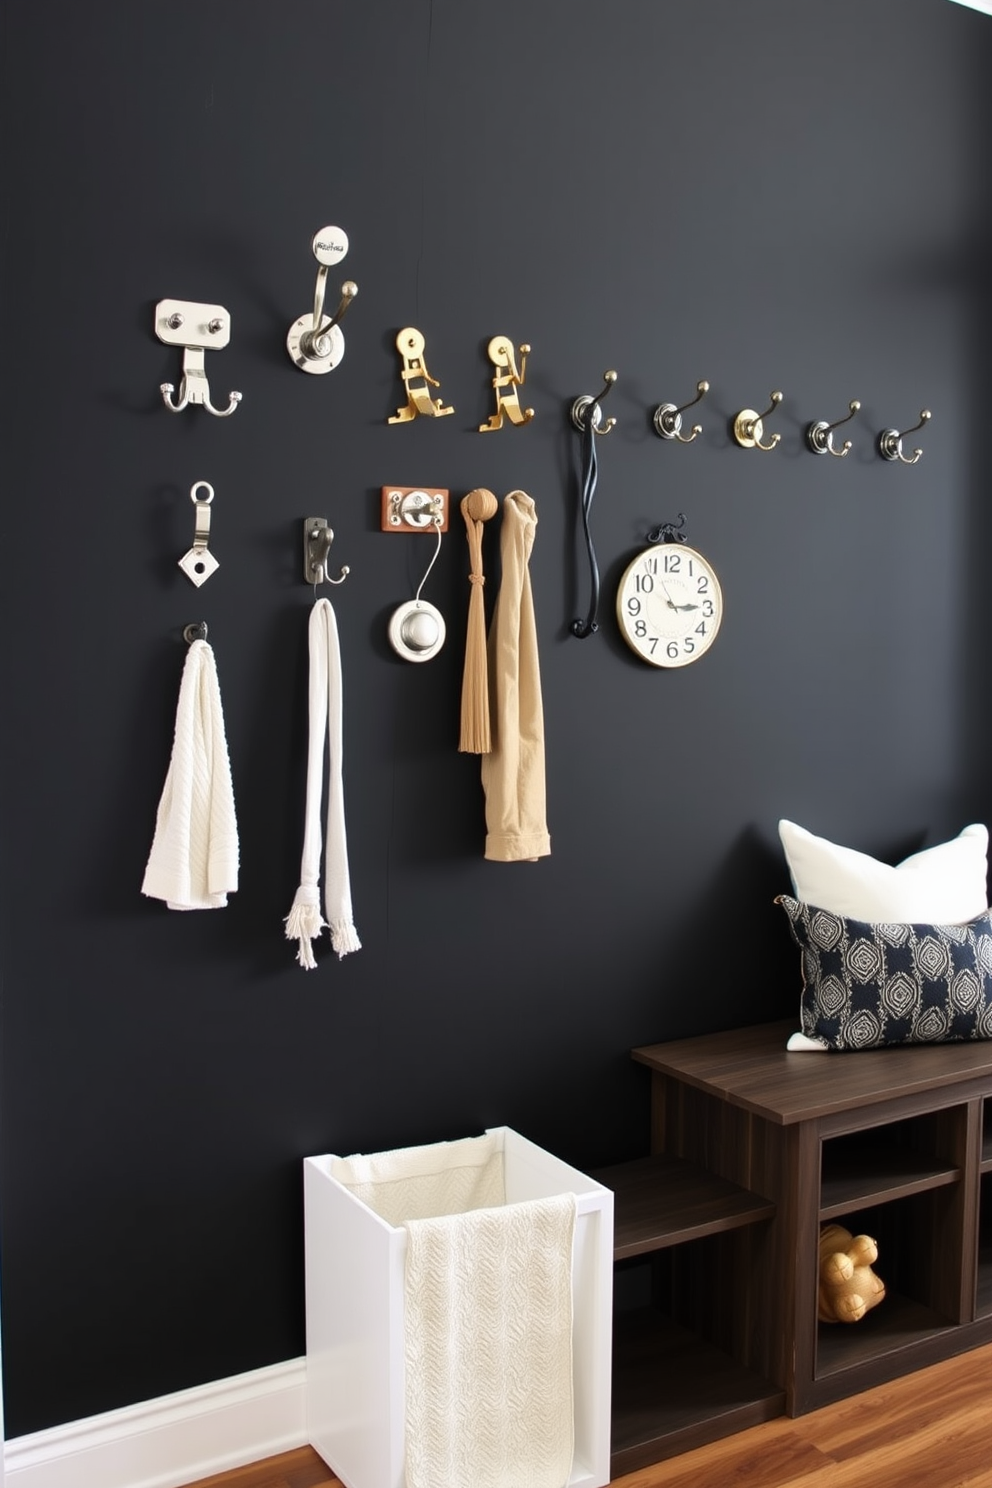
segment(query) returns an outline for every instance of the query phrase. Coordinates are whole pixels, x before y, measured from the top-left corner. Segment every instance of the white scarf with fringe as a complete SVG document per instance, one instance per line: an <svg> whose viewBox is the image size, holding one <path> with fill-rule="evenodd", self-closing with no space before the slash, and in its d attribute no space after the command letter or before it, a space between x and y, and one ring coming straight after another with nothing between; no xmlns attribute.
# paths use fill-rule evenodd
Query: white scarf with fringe
<svg viewBox="0 0 992 1488"><path fill-rule="evenodd" d="M298 941L297 961L305 970L317 967L312 944L324 928L330 927L332 945L339 958L362 947L354 927L347 853L342 776L342 686L340 652L335 613L328 599L320 599L312 606L309 623L309 736L304 837L299 886L286 922L286 939ZM326 923L321 916L319 878L322 841L320 816L326 739L328 767L324 904Z"/></svg>

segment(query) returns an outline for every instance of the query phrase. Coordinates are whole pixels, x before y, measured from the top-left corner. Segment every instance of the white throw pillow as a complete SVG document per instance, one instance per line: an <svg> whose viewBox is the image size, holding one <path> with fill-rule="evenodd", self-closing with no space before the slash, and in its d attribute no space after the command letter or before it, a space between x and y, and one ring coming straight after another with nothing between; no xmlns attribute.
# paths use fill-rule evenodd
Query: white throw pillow
<svg viewBox="0 0 992 1488"><path fill-rule="evenodd" d="M779 831L797 899L837 915L869 922L951 924L965 923L981 915L988 908L987 889L988 829L983 825L969 825L955 839L912 855L894 868L863 853L839 846L787 820L779 821Z"/></svg>
<svg viewBox="0 0 992 1488"><path fill-rule="evenodd" d="M988 829L976 823L965 828L956 838L912 855L893 868L861 852L839 846L785 819L779 821L779 831L797 900L840 916L871 923L916 924L963 924L980 916L987 907L987 873ZM786 1047L793 1052L826 1049L826 1045L797 1032L789 1040Z"/></svg>

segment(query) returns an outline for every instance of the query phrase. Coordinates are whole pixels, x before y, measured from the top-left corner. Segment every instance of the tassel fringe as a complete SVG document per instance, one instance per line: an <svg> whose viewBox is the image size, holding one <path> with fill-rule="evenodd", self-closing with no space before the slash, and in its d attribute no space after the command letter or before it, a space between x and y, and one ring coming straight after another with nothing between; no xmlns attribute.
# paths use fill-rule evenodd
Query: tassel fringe
<svg viewBox="0 0 992 1488"><path fill-rule="evenodd" d="M361 949L361 944L354 926L348 921L333 921L330 926L331 938L333 948L341 960L345 955Z"/></svg>
<svg viewBox="0 0 992 1488"><path fill-rule="evenodd" d="M312 944L319 936L325 924L318 905L303 903L294 903L285 921L286 928L285 933L287 940L297 940L299 944L296 958L301 967L308 970L315 969L317 964L313 952Z"/></svg>

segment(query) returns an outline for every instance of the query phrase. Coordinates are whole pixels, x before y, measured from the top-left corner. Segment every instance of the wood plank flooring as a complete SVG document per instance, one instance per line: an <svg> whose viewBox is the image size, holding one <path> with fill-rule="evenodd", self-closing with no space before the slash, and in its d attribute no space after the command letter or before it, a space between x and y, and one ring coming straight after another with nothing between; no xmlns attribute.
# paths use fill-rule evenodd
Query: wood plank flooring
<svg viewBox="0 0 992 1488"><path fill-rule="evenodd" d="M716 1443L614 1480L615 1488L806 1488L992 1488L992 1348L991 1344L796 1419L779 1418ZM339 1488L338 1481L310 1448L302 1448L254 1465L199 1481L188 1488Z"/></svg>

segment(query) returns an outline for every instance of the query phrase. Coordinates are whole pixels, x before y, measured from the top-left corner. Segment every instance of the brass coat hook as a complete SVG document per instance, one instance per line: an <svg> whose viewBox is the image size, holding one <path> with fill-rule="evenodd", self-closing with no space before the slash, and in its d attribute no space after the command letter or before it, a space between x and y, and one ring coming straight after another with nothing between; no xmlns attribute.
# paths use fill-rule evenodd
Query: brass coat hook
<svg viewBox="0 0 992 1488"><path fill-rule="evenodd" d="M698 435L702 433L702 425L694 424L688 436L681 434L682 419L681 415L689 408L695 406L709 390L709 382L701 379L696 386L697 396L685 405L677 406L670 403L663 403L656 408L653 417L653 423L657 434L662 438L668 440L676 439L680 442L687 443L693 442Z"/></svg>
<svg viewBox="0 0 992 1488"><path fill-rule="evenodd" d="M486 423L479 426L479 432L497 431L502 427L504 415L514 424L519 425L530 422L534 418L535 410L530 407L521 409L517 388L524 385L527 359L532 347L527 343L521 344L519 348L521 359L519 373L516 366L514 348L508 337L498 335L490 339L488 346L488 354L495 370L492 382L496 397L496 410Z"/></svg>
<svg viewBox="0 0 992 1488"><path fill-rule="evenodd" d="M292 324L287 335L287 350L295 365L309 374L324 374L337 366L343 358L345 347L343 334L338 326L359 291L356 283L349 280L342 283L340 300L337 310L327 323L323 323L326 282L329 267L341 261L348 252L349 240L344 230L327 225L315 234L311 247L318 264L313 311L300 317Z"/></svg>
<svg viewBox="0 0 992 1488"><path fill-rule="evenodd" d="M829 454L839 457L845 457L853 446L851 440L845 440L842 449L835 449L832 439L832 432L850 420L861 408L860 400L850 400L848 415L832 424L821 421L809 424L806 431L807 442L811 451L815 454Z"/></svg>
<svg viewBox="0 0 992 1488"><path fill-rule="evenodd" d="M773 450L780 441L781 436L778 432L773 434L769 443L765 444L760 441L763 431L763 420L775 411L783 399L782 391L774 391L770 394L771 402L769 409L760 414L747 407L738 413L733 424L733 436L742 448L756 448L766 451Z"/></svg>
<svg viewBox="0 0 992 1488"><path fill-rule="evenodd" d="M407 404L387 419L387 423L394 424L410 421L419 415L438 417L449 415L455 412L453 405L444 406L441 397L431 398L430 387L439 388L441 383L429 374L424 356L425 337L416 327L405 327L398 333L395 343L402 365L400 376L407 394Z"/></svg>
<svg viewBox="0 0 992 1488"><path fill-rule="evenodd" d="M892 429L883 430L878 436L878 446L881 457L889 461L900 461L908 465L915 465L924 453L920 447L915 449L911 459L902 454L902 441L904 437L922 428L932 417L931 410L923 409L920 416L920 423L905 431L899 431Z"/></svg>
<svg viewBox="0 0 992 1488"><path fill-rule="evenodd" d="M571 418L574 425L580 432L584 432L588 425L596 435L607 435L617 423L615 418L609 418L602 424L601 404L616 383L618 375L615 370L608 370L603 374L604 390L597 395L582 395L574 400L571 411Z"/></svg>

